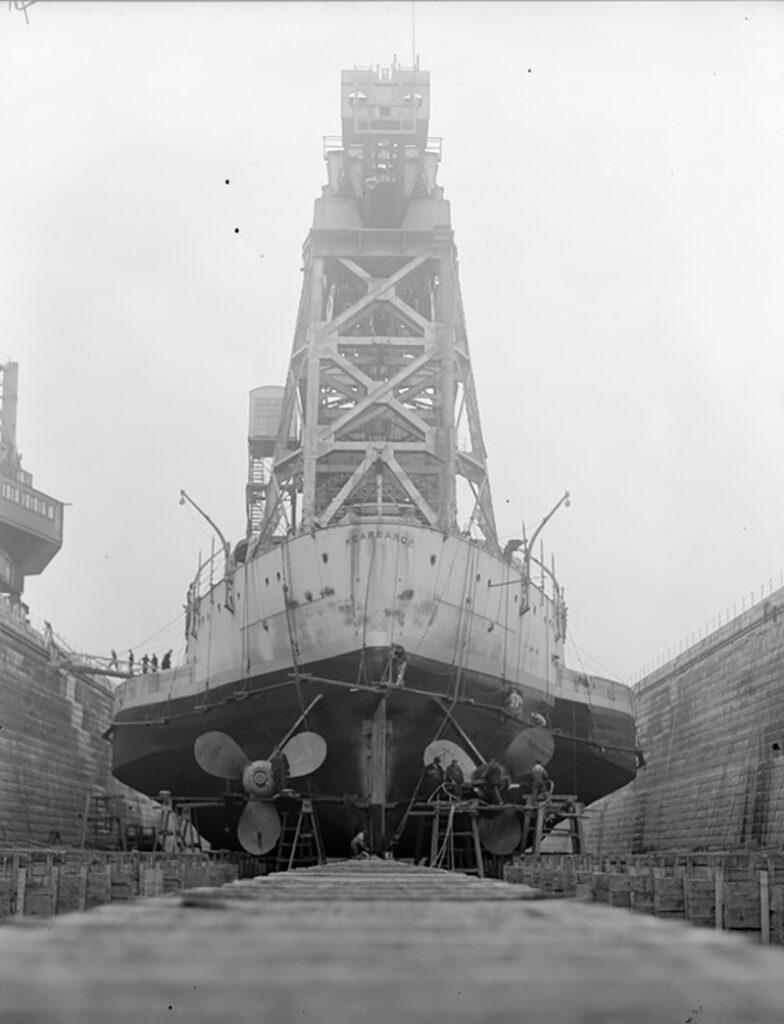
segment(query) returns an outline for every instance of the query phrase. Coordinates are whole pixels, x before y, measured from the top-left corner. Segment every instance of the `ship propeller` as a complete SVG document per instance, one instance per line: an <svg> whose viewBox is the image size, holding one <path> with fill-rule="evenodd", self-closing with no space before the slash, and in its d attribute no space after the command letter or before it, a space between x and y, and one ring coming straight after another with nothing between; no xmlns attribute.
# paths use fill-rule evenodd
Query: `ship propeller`
<svg viewBox="0 0 784 1024"><path fill-rule="evenodd" d="M262 855L272 850L277 843L281 832L281 824L278 811L273 803L251 798L244 809L237 826L237 835L240 843L247 852L256 855Z"/></svg>
<svg viewBox="0 0 784 1024"><path fill-rule="evenodd" d="M194 744L194 755L197 762L204 771L211 775L226 779L241 778L249 759L240 746L229 736L222 732L212 731L199 735Z"/></svg>
<svg viewBox="0 0 784 1024"><path fill-rule="evenodd" d="M530 772L537 760L546 765L552 758L555 746L552 734L546 727L532 727L521 731L510 743L501 759L515 781L519 781Z"/></svg>
<svg viewBox="0 0 784 1024"><path fill-rule="evenodd" d="M537 760L545 764L551 760L554 752L554 740L550 730L542 727L532 727L521 731L509 744L504 754L498 759L514 781L519 782L530 772ZM522 830L518 814L513 808L506 809L480 817L478 825L481 845L493 855L507 856L517 849L522 839ZM475 758L453 741L439 738L428 745L423 756L424 764L430 764L437 755L443 768L455 759L467 780L478 765Z"/></svg>
<svg viewBox="0 0 784 1024"><path fill-rule="evenodd" d="M488 817L481 817L478 824L480 841L483 847L493 854L508 855L516 849L522 837L521 827L515 810L507 809ZM474 757L453 741L439 738L426 747L423 758L426 764L430 764L438 756L444 768L453 761L457 761L466 779L470 779L478 764Z"/></svg>
<svg viewBox="0 0 784 1024"><path fill-rule="evenodd" d="M518 816L514 809L507 808L489 817L483 817L479 819L478 828L481 845L491 853L497 855L506 856L512 853L518 846L522 838L522 830Z"/></svg>
<svg viewBox="0 0 784 1024"><path fill-rule="evenodd" d="M240 779L250 798L239 820L237 831L238 839L245 850L256 855L262 855L274 848L280 836L281 826L278 812L274 804L267 799L274 796L278 787L274 762L275 753L268 759L251 760L235 740L224 732L210 731L199 736L194 743L194 757L198 765L208 774L225 779ZM295 734L284 745L281 751L288 763L288 778L299 778L314 773L326 759L327 745L322 736L313 732L306 731Z"/></svg>
<svg viewBox="0 0 784 1024"><path fill-rule="evenodd" d="M436 757L439 757L442 767L449 765L452 761L456 760L465 777L469 778L477 765L477 761L456 743L450 740L440 738L431 742L424 750L423 759L425 765L432 763Z"/></svg>

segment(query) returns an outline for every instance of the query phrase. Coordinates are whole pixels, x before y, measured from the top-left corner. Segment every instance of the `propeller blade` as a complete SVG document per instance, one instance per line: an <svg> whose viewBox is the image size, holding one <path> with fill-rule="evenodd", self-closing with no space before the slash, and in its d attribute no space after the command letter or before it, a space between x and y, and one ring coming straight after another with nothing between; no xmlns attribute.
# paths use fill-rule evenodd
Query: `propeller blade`
<svg viewBox="0 0 784 1024"><path fill-rule="evenodd" d="M212 731L199 735L194 744L194 756L197 763L208 774L226 779L236 779L242 777L244 770L250 760L240 746L227 734L217 731Z"/></svg>
<svg viewBox="0 0 784 1024"><path fill-rule="evenodd" d="M447 739L437 739L429 744L425 749L423 756L423 760L426 765L431 764L437 755L440 759L441 766L444 771L452 761L456 760L464 775L465 779L469 780L474 770L477 766L473 758L457 744Z"/></svg>
<svg viewBox="0 0 784 1024"><path fill-rule="evenodd" d="M289 777L296 778L311 774L317 770L325 760L327 752L327 745L322 736L316 733L306 731L295 734L285 745L282 752L286 756L289 766Z"/></svg>
<svg viewBox="0 0 784 1024"><path fill-rule="evenodd" d="M530 772L534 764L538 760L545 766L551 759L554 752L554 740L550 731L543 727L532 727L521 731L510 743L505 753L500 759L509 770L514 781L519 781Z"/></svg>
<svg viewBox="0 0 784 1024"><path fill-rule="evenodd" d="M506 809L490 816L480 818L478 828L481 845L491 853L505 856L511 854L518 846L522 837L522 829L516 812L511 809Z"/></svg>
<svg viewBox="0 0 784 1024"><path fill-rule="evenodd" d="M274 848L278 841L281 831L281 821L277 810L273 803L254 800L250 800L243 811L237 826L237 835L241 845L249 853L256 855L264 855Z"/></svg>

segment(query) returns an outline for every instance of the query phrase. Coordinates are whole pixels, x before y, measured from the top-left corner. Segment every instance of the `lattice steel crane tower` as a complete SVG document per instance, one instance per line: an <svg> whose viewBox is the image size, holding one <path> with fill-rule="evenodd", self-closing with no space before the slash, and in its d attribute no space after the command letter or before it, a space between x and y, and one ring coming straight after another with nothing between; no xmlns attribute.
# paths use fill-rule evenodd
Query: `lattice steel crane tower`
<svg viewBox="0 0 784 1024"><path fill-rule="evenodd" d="M13 608L20 609L25 577L41 573L61 548L63 528L63 503L33 487L33 475L23 469L16 442L18 390L18 363L9 360L0 364L0 604L8 604Z"/></svg>
<svg viewBox="0 0 784 1024"><path fill-rule="evenodd" d="M304 247L304 279L285 392L276 399L281 413L267 480L248 487L248 531L261 549L270 545L277 533L325 527L349 516L401 515L450 532L458 529L456 485L460 476L467 482L473 506L467 526L480 531L491 550L499 550L461 300L449 204L436 180L442 141L428 137L430 89L428 72L395 64L389 69L363 67L341 72L342 136L323 140L328 181L316 203L313 225ZM458 449L458 431L468 438L463 450Z"/></svg>

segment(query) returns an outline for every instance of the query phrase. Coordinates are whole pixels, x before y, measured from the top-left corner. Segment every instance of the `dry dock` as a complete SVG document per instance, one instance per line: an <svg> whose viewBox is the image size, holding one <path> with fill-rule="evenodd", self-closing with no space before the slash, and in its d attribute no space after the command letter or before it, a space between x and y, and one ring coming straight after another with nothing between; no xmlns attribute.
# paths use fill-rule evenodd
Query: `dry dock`
<svg viewBox="0 0 784 1024"><path fill-rule="evenodd" d="M752 945L741 939L610 908L566 900L541 900L532 889L388 861L342 862L78 913L40 923L0 927L0 1020L5 1024L108 1024L187 1020L190 1024L319 1022L497 1024L528 1022L708 1023L784 1021L784 960L781 951Z"/></svg>

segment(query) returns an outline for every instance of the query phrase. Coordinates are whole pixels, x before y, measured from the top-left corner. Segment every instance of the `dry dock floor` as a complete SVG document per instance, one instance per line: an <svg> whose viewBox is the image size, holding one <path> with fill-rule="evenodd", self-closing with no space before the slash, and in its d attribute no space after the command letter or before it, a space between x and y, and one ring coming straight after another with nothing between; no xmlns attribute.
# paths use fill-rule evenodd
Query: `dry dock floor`
<svg viewBox="0 0 784 1024"><path fill-rule="evenodd" d="M741 938L588 903L536 899L532 889L384 860L344 862L97 909L29 923L29 919L0 926L0 1024L123 1024L183 1020L193 1024L284 1024L295 1022L333 1024L501 1024L577 1022L581 1024L695 1024L784 1022L784 950L753 945Z"/></svg>

